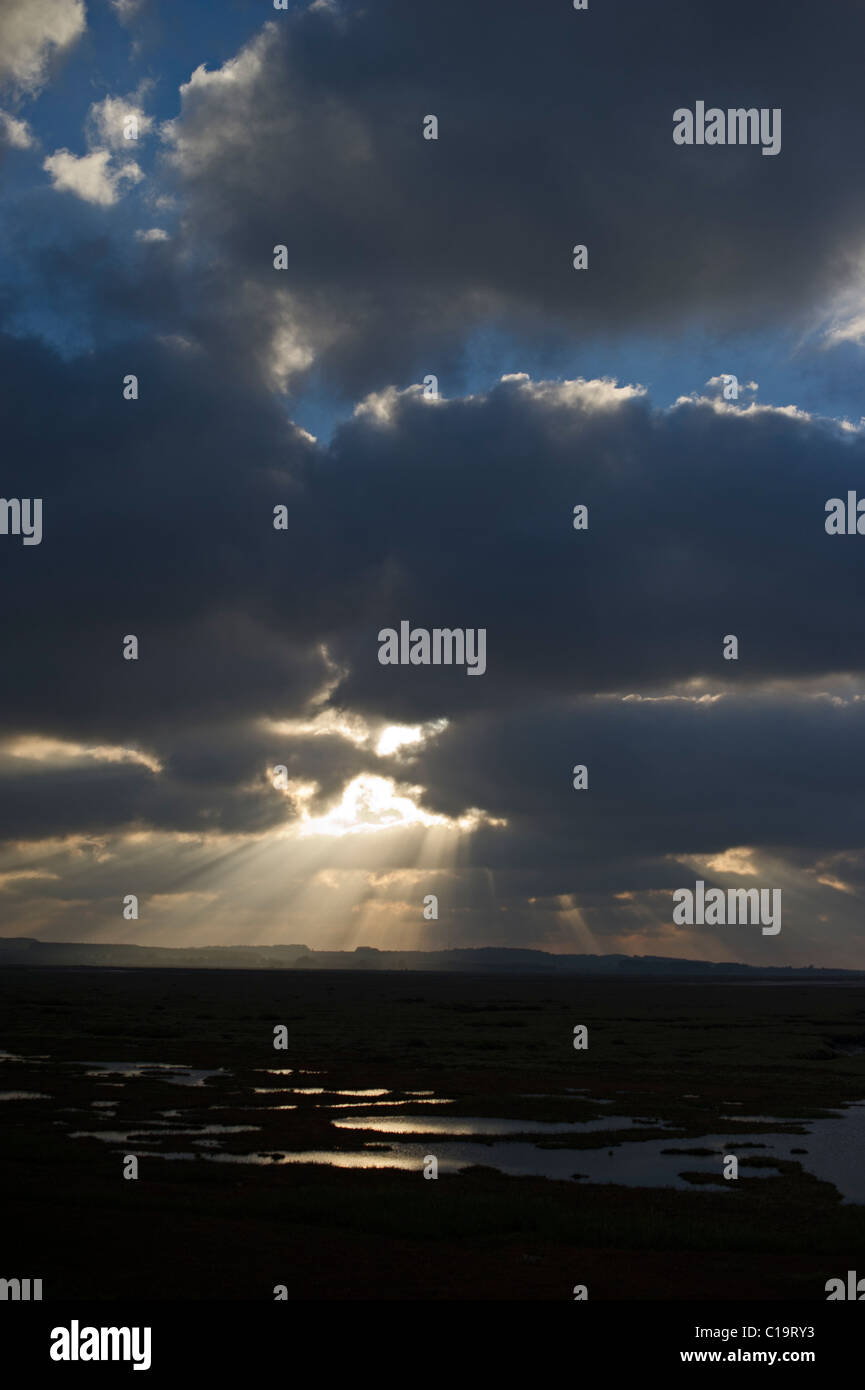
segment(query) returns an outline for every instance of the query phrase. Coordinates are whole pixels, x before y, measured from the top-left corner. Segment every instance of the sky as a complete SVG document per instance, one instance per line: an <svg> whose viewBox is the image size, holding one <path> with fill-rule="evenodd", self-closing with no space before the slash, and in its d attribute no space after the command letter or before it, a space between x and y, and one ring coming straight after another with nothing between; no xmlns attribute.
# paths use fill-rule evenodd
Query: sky
<svg viewBox="0 0 865 1390"><path fill-rule="evenodd" d="M278 9L263 0L3 0L0 4L0 393L4 498L42 499L41 540L0 533L4 665L0 693L0 934L162 945L303 943L314 949L500 946L865 969L865 656L862 614L865 535L827 532L827 502L865 490L865 218L862 6L592 0L580 11L566 0L319 0ZM697 885L782 892L782 926L675 924L673 893ZM381 632L410 627L485 633L485 666L381 663ZM779 145L674 142L674 112L704 107L780 112Z"/></svg>

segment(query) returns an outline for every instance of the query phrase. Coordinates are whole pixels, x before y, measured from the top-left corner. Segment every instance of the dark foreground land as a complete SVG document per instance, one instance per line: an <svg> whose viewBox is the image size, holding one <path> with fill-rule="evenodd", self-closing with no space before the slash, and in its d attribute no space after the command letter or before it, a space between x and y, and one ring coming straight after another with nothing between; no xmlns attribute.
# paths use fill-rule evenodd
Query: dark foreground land
<svg viewBox="0 0 865 1390"><path fill-rule="evenodd" d="M51 1098L1 1103L0 1181L4 1195L1 1276L43 1278L44 1298L272 1299L274 1286L285 1285L290 1299L569 1300L575 1284L587 1284L590 1299L825 1299L825 1281L853 1269L865 1275L865 1205L843 1204L836 1189L787 1162L771 1176L751 1176L765 1159L746 1157L735 1185L696 1175L691 1189L622 1187L504 1175L478 1164L425 1181L420 1170L354 1170L308 1165L255 1165L164 1159L135 1145L69 1135L98 1127L92 1097L117 1110L100 1128L128 1132L165 1109L228 1125L255 1122L261 1131L221 1135L223 1152L334 1149L333 1117L313 1095L285 1095L294 1108L276 1112L259 1068L292 1068L318 1072L328 1092L381 1088L392 1094L423 1090L453 1099L447 1115L569 1122L620 1116L655 1116L677 1126L677 1142L724 1130L731 1100L747 1115L813 1118L865 1096L865 1006L860 985L785 985L394 974L156 970L109 971L8 968L0 978L0 1049L44 1062L3 1062L0 1090L39 1092ZM147 1075L105 1085L68 1062L158 1062L227 1070L197 1087L180 1087ZM539 1139L574 1151L611 1145L608 1131ZM340 1129L337 1144L347 1150L397 1137ZM139 1178L124 1181L122 1155L139 1154ZM576 1024L589 1026L589 1050L573 1050ZM273 1028L288 1027L288 1051L273 1050ZM733 1128L745 1157L749 1125ZM184 1147L184 1140L164 1139L162 1151ZM361 1101L337 1113L365 1114Z"/></svg>

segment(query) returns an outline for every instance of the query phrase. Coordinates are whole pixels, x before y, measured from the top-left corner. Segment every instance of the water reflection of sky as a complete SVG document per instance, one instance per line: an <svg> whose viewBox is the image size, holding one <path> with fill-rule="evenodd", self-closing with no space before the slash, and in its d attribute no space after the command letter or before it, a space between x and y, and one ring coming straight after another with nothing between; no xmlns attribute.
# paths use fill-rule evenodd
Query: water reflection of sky
<svg viewBox="0 0 865 1390"><path fill-rule="evenodd" d="M472 1143L432 1137L423 1143L410 1142L352 1152L321 1150L265 1155L212 1154L216 1162L295 1163L327 1164L342 1168L392 1168L421 1170L430 1153L437 1158L440 1173L453 1173L470 1165L485 1165L514 1176L535 1176L637 1187L695 1188L682 1173L709 1174L718 1180L708 1190L735 1190L736 1182L723 1179L723 1157L732 1153L739 1158L739 1178L777 1176L777 1167L750 1167L749 1160L755 1157L800 1162L805 1171L837 1187L845 1202L865 1203L865 1173L861 1160L865 1138L865 1102L859 1102L831 1118L800 1122L806 1134L743 1134L738 1141L728 1133L674 1141L669 1138L618 1142L612 1149L545 1149L526 1141ZM682 1152L695 1149L709 1149L709 1154Z"/></svg>
<svg viewBox="0 0 865 1390"><path fill-rule="evenodd" d="M73 1140L95 1139L160 1158L267 1165L322 1164L343 1168L393 1168L421 1170L430 1153L436 1157L440 1172L450 1174L479 1163L506 1174L641 1187L693 1187L683 1173L714 1176L707 1190L735 1190L737 1182L722 1179L724 1155L738 1156L740 1178L776 1176L777 1166L751 1167L751 1158L799 1163L805 1172L836 1187L845 1202L865 1203L865 1100L817 1120L742 1114L742 1101L727 1100L721 1103L735 1113L718 1115L720 1123L769 1125L761 1132L718 1133L685 1138L681 1129L654 1137L631 1138L628 1130L673 1130L669 1123L653 1116L608 1114L579 1122L462 1116L426 1109L453 1106L453 1099L424 1090L296 1084L253 1085L236 1078L225 1068L196 1068L173 1063L97 1061L58 1064L76 1069L98 1089L122 1092L120 1098L89 1100L89 1106L54 1107L54 1115L86 1115L88 1127L71 1130L71 1121L55 1120ZM205 1110L271 1114L302 1109L307 1117L319 1113L333 1137L333 1146L291 1151L275 1149L236 1154L222 1151L224 1137L260 1132L263 1125L204 1122L201 1109L163 1109L118 1121L117 1106L133 1097L137 1110L151 1092L126 1085L141 1080L213 1090L221 1101ZM593 1106L615 1103L575 1087L557 1093L526 1094L525 1098L577 1100ZM54 1101L42 1091L0 1090L0 1100L12 1105ZM256 1073L270 1078L326 1076L322 1071L303 1068L259 1068ZM0 1051L0 1065L43 1067L52 1061L43 1055L28 1057ZM567 1141L588 1134L608 1134L610 1143L594 1148L566 1147ZM191 1148L169 1153L163 1145L169 1137L186 1138ZM361 1146L350 1151L341 1146L343 1134ZM361 1134L381 1135L392 1142L362 1141ZM224 1078L232 1077L232 1091L219 1090ZM293 1102L274 1103L279 1096L294 1096ZM334 1110L357 1112L336 1117ZM119 1127L98 1128L105 1121Z"/></svg>
<svg viewBox="0 0 865 1390"><path fill-rule="evenodd" d="M582 1134L603 1131L613 1132L636 1127L667 1128L667 1124L657 1121L645 1121L629 1117L618 1116L582 1122L550 1122L521 1119L439 1116L407 1116L393 1117L364 1115L332 1120L333 1127L342 1129L363 1130L392 1134L426 1134L500 1136L508 1134Z"/></svg>

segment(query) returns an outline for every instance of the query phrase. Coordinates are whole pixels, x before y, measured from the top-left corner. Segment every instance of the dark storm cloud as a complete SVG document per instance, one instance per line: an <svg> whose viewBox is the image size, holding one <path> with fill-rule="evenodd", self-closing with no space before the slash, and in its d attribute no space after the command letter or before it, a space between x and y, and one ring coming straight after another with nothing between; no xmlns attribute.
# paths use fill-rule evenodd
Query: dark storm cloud
<svg viewBox="0 0 865 1390"><path fill-rule="evenodd" d="M35 6L28 0L4 0L0 13L0 88L6 96L36 95L58 64L83 35L86 25L86 10L83 0L53 0L52 4Z"/></svg>
<svg viewBox="0 0 865 1390"><path fill-rule="evenodd" d="M865 128L859 64L865 21L851 0L822 13L787 6L595 5L579 14L564 0L529 7L453 0L431 7L377 0L282 13L225 69L193 76L156 172L110 210L49 189L38 152L8 162L16 176L31 158L39 176L5 212L4 240L13 265L0 290L2 494L44 500L42 545L0 536L5 681L0 682L0 889L14 922L57 923L66 935L117 926L120 893L136 887L171 923L197 921L222 894L215 935L282 929L290 905L343 934L354 902L343 881L381 875L367 892L411 918L421 901L420 863L448 906L451 943L569 944L568 899L600 936L670 923L669 894L698 862L747 845L761 871L782 873L792 918L813 889L850 925L863 881L861 615L864 538L825 534L825 499L865 489L863 435L789 411L727 409L695 400L668 411L610 383L505 381L487 394L431 402L387 389L434 372L448 397L478 328L500 327L535 351L567 345L575 375L593 376L592 342L637 331L668 337L697 320L709 335L809 322L850 279L865 238L865 194L856 175ZM416 823L379 833L283 842L271 835L299 811L270 781L274 765L313 792L306 811L322 815L359 773L391 777L427 811L458 818L473 807L506 822L464 834ZM671 113L695 103L783 108L782 150L675 147ZM378 664L378 633L400 624L487 629L487 672ZM322 446L294 427L273 391L311 368L313 382L372 398ZM448 727L386 759L373 752L381 723L447 720ZM369 720L367 743L339 734L340 714ZM722 700L620 698L723 691ZM573 244L589 245L590 271L571 269ZM573 764L589 766L589 791L571 788ZM725 634L740 638L739 662L722 660ZM421 139L426 113L440 118L439 141ZM141 659L123 661L122 641L137 634ZM589 530L572 529L575 504L589 507ZM140 400L121 398L128 373L139 377ZM276 243L288 246L288 271L272 269ZM136 234L159 225L170 239L143 243ZM272 528L275 505L287 506L287 531ZM61 343L63 357L24 332Z"/></svg>
<svg viewBox="0 0 865 1390"><path fill-rule="evenodd" d="M195 74L185 89L170 154L189 238L212 249L237 281L291 290L305 336L323 352L323 369L355 391L455 368L464 332L488 321L584 347L587 336L649 327L657 334L695 321L717 332L798 320L844 283L865 239L865 195L855 174L865 133L859 62L865 27L860 4L844 0L824 9L736 0L719 7L674 2L594 5L583 14L559 0L527 8L484 0L446 0L432 8L396 0L374 0L364 5L319 6L278 16L225 70ZM672 142L673 112L700 99L709 106L782 109L782 152L766 158L758 147L678 147ZM574 272L571 248L578 242L589 247L589 272ZM438 141L422 139L422 119L432 113L441 122ZM288 270L272 269L273 245L288 249Z"/></svg>
<svg viewBox="0 0 865 1390"><path fill-rule="evenodd" d="M509 821L510 835L482 829L472 840L472 853L491 868L507 867L519 842L528 862L540 869L549 893L565 892L577 865L583 885L622 891L662 885L645 871L650 861L669 855L712 855L740 845L819 859L827 853L853 850L865 840L865 809L861 805L859 768L865 747L865 712L862 702L773 695L740 696L713 701L673 700L588 700L538 705L497 718L468 718L445 730L417 771L429 809L453 815L470 801ZM572 768L579 763L588 767L589 788L573 790Z"/></svg>
<svg viewBox="0 0 865 1390"><path fill-rule="evenodd" d="M862 437L824 423L775 411L720 410L706 401L657 412L646 399L599 385L549 385L508 380L484 397L431 404L414 392L393 400L389 422L362 417L339 430L323 466L311 474L306 500L326 520L325 545L316 554L306 541L314 590L331 612L347 563L355 610L350 631L334 631L331 650L349 669L333 700L409 722L528 698L540 691L646 690L701 675L717 686L863 669L862 647L856 638L864 582L857 537L827 535L825 503L863 482L865 463ZM469 678L464 668L380 666L377 632L406 619L418 627L487 628L487 671ZM739 662L722 659L726 634L740 638ZM589 529L573 530L573 508L588 506ZM314 532L300 509L296 546Z"/></svg>
<svg viewBox="0 0 865 1390"><path fill-rule="evenodd" d="M719 410L705 402L657 412L644 397L603 384L504 382L486 397L430 403L411 393L371 403L324 449L295 430L251 374L230 382L206 353L176 345L131 345L66 361L28 341L6 339L0 346L7 391L0 420L6 451L4 494L43 497L45 537L38 547L4 536L0 556L7 595L2 636L16 674L0 691L2 730L141 748L164 762L161 775L133 765L95 772L58 769L58 797L44 809L45 833L139 822L172 829L262 830L292 813L265 781L265 768L284 763L290 778L319 783L318 812L361 770L429 786L434 808L458 814L470 805L513 820L508 837L487 833L493 859L504 840L559 844L549 813L581 750L547 711L552 700L610 690L651 692L702 675L710 689L746 690L761 682L862 671L858 618L862 584L857 537L827 537L824 504L862 478L863 444L858 434L776 411ZM380 721L454 720L418 759L380 760L342 738L273 733L255 723L306 714L328 680L337 682L329 704ZM382 667L377 632L404 618L419 626L486 627L488 671L473 679L461 668ZM542 742L519 756L546 769L540 783L526 772L512 788L506 747L494 745L488 776L470 755L446 756L464 728L480 750L517 709ZM637 859L690 845L699 788L634 833ZM759 827L706 814L699 819L709 850L750 840ZM634 793L612 735L595 759L624 801ZM671 705L666 716L665 758L676 758L676 728L689 729L689 706ZM38 829L38 795L11 788L32 833ZM781 797L770 833L787 843L790 802ZM574 532L571 513L579 501L589 507L589 530ZM741 639L739 662L721 659L727 632ZM140 400L121 399L127 372L139 374ZM121 639L139 636L140 660L123 661ZM288 531L273 530L272 508L288 507ZM845 843L841 826L813 844ZM756 723L741 746L763 743ZM806 756L823 725L807 728ZM617 704L611 729L630 707Z"/></svg>
<svg viewBox="0 0 865 1390"><path fill-rule="evenodd" d="M30 728L45 733L145 739L157 729L203 719L285 713L320 687L326 672L291 560L272 526L273 505L292 502L291 465L302 473L309 447L264 393L236 383L232 393L207 359L185 349L135 344L65 362L34 342L8 338L0 342L4 391L0 420L4 449L4 496L43 499L43 541L32 548L9 536L0 550L6 604L2 626L8 653L14 651L15 679L2 685L0 716L7 730ZM123 379L131 372L139 377L139 400L123 400ZM139 661L122 660L123 637L139 636Z"/></svg>
<svg viewBox="0 0 865 1390"><path fill-rule="evenodd" d="M105 835L143 828L198 834L256 834L277 828L296 817L295 803L274 787L273 767L285 767L287 781L316 782L317 790L306 803L311 814L323 813L340 792L345 781L362 772L382 770L374 754L333 735L304 738L269 729L209 722L204 727L184 726L172 734L163 728L153 733L148 743L159 750L160 764L134 761L134 751L121 761L121 751L97 745L90 753L74 745L43 749L38 759L23 753L0 753L0 840L23 840L72 834Z"/></svg>

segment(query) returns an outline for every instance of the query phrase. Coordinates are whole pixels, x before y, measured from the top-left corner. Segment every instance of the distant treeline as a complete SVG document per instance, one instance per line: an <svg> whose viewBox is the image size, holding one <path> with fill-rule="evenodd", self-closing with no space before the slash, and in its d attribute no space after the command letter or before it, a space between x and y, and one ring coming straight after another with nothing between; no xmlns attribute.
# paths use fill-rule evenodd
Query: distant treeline
<svg viewBox="0 0 865 1390"><path fill-rule="evenodd" d="M543 951L492 947L430 951L391 951L361 946L352 951L315 951L302 944L259 946L154 947L125 944L103 944L43 942L27 938L0 938L0 965L138 968L274 969L430 971L573 975L712 977L717 978L862 979L864 971L781 966L767 967L725 962L719 963L650 956L567 954L551 954Z"/></svg>

